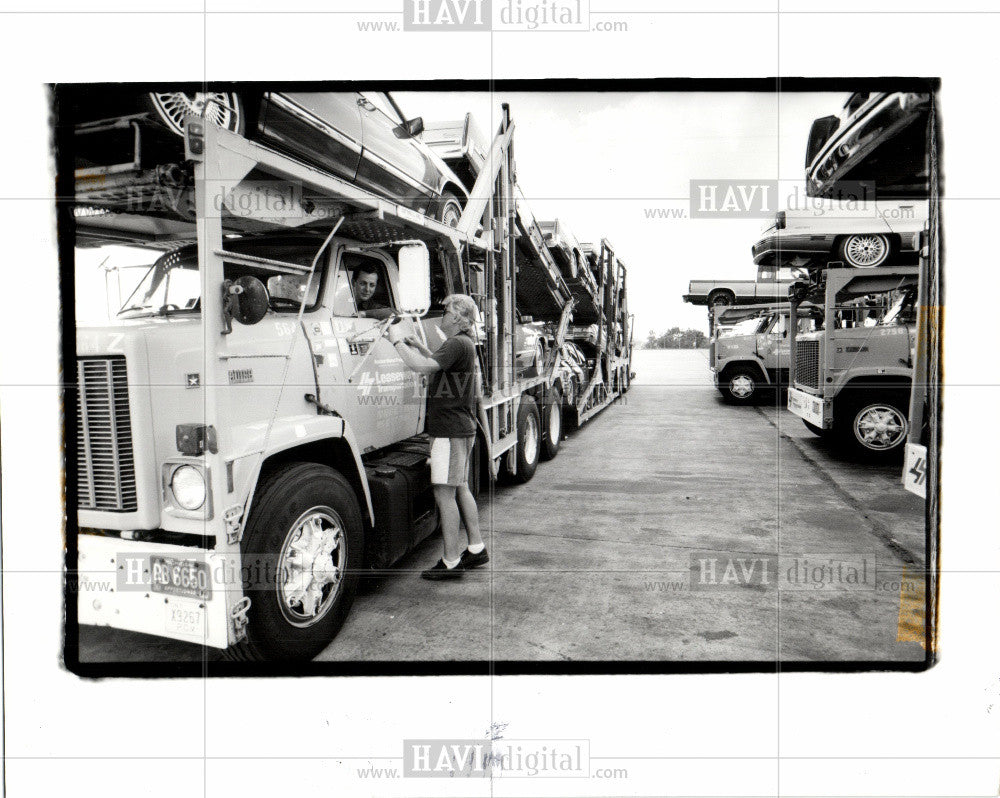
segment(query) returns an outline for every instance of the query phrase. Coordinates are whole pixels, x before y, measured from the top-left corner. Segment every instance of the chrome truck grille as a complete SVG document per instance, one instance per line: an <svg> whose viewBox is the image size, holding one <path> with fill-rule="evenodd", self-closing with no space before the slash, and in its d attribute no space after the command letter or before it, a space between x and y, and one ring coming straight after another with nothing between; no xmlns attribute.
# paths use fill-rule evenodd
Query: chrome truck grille
<svg viewBox="0 0 1000 798"><path fill-rule="evenodd" d="M125 357L105 358L84 358L77 361L78 392L77 396L78 498L80 509L128 512L138 509Z"/></svg>
<svg viewBox="0 0 1000 798"><path fill-rule="evenodd" d="M816 389L819 389L819 340L797 340L795 344L795 379L798 384Z"/></svg>

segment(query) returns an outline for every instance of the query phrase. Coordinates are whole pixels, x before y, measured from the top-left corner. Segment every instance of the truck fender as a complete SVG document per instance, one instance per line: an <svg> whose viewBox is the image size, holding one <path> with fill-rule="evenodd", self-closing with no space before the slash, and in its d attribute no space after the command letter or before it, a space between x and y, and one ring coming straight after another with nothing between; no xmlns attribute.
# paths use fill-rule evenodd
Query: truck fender
<svg viewBox="0 0 1000 798"><path fill-rule="evenodd" d="M250 513L261 473L266 463L276 458L295 460L294 452L301 450L306 460L317 460L317 454L322 454L321 461L337 462L337 449L350 453L340 458L337 464L344 475L362 494L370 523L374 525L374 514L370 490L355 435L346 421L339 417L324 415L289 417L274 424L269 431L268 444L261 457L256 457L240 525L245 525ZM346 472L349 464L353 467L352 471Z"/></svg>

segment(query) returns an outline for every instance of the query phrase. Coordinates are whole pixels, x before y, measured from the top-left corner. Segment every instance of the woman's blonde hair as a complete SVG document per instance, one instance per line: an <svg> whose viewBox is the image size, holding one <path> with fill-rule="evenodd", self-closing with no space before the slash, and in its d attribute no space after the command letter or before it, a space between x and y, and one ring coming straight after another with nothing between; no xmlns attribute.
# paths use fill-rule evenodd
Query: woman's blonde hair
<svg viewBox="0 0 1000 798"><path fill-rule="evenodd" d="M444 299L443 305L445 312L451 311L455 313L465 321L465 325L463 329L468 330L474 329L477 319L478 313L478 309L473 299L467 295L461 294L451 294Z"/></svg>

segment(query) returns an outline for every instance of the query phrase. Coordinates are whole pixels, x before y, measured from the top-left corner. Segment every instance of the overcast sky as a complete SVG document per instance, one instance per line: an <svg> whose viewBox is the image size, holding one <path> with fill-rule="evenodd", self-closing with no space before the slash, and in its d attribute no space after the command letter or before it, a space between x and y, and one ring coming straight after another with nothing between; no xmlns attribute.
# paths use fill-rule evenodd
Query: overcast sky
<svg viewBox="0 0 1000 798"><path fill-rule="evenodd" d="M706 309L682 302L689 279L722 278L754 279L751 247L768 221L760 219L647 218L647 213L658 208L688 209L690 179L783 180L781 191L804 190L804 156L808 130L814 118L838 113L848 95L843 93L527 93L398 93L394 95L407 116L422 116L426 121L458 120L471 111L488 140L496 130L502 101L509 103L515 124L515 155L519 184L537 220L562 219L581 241L611 240L628 269L630 311L635 314L635 339L676 326L707 329ZM78 256L78 317L104 316L103 274L92 251ZM118 264L149 260L118 248Z"/></svg>
<svg viewBox="0 0 1000 798"><path fill-rule="evenodd" d="M682 302L690 279L721 278L755 279L751 247L768 222L760 219L648 219L646 209L688 207L690 179L782 180L781 191L804 190L804 159L808 132L814 118L838 113L849 95L844 93L523 93L489 94L393 93L407 116L423 116L425 120L460 119L470 110L488 138L496 131L502 101L509 103L515 126L515 157L519 184L537 219L563 219L581 242L609 238L628 268L630 310L636 316L635 339L644 339L651 329L661 332L673 326L707 328L706 309Z"/></svg>

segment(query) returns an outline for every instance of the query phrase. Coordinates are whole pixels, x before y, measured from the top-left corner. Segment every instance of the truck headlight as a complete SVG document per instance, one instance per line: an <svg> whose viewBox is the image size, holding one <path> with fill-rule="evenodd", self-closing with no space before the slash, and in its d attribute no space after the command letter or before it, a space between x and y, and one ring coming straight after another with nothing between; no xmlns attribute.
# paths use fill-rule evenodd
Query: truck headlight
<svg viewBox="0 0 1000 798"><path fill-rule="evenodd" d="M190 465L181 465L174 470L170 480L170 489L179 506L186 510L192 511L197 510L204 505L207 494L207 488L204 474L197 467Z"/></svg>

